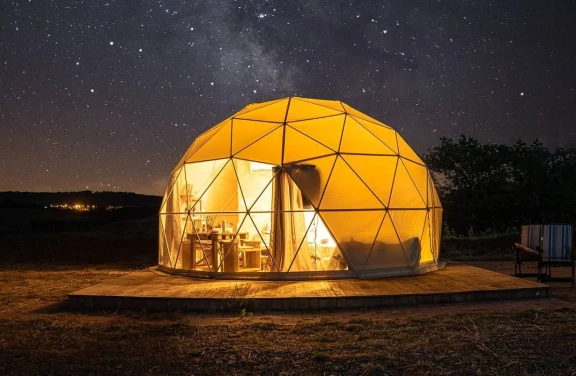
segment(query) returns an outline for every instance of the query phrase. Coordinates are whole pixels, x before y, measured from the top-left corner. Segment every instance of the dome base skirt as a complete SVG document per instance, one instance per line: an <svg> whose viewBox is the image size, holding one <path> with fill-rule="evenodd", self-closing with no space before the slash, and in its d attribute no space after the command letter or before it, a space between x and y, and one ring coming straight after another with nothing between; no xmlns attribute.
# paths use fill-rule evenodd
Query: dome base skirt
<svg viewBox="0 0 576 376"><path fill-rule="evenodd" d="M421 264L418 268L406 267L379 269L359 271L342 270L328 271L300 272L239 272L233 273L196 271L170 268L162 265L158 265L158 270L169 274L194 278L229 280L252 280L275 281L300 280L324 280L347 279L371 279L417 275L445 268L445 263L440 263L430 262L425 264Z"/></svg>

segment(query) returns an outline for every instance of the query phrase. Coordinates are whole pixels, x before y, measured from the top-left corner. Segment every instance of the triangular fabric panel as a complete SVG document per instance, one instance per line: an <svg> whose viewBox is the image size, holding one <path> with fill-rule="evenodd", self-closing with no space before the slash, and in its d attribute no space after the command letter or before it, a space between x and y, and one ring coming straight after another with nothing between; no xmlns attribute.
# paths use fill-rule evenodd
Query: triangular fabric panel
<svg viewBox="0 0 576 376"><path fill-rule="evenodd" d="M320 155L334 154L334 151L322 145L311 138L294 129L289 126L286 126L285 133L285 142L283 163L285 164L316 157Z"/></svg>
<svg viewBox="0 0 576 376"><path fill-rule="evenodd" d="M240 210L268 211L272 210L271 201L272 203L272 181L274 177L273 169L273 165L263 165L243 160L234 160L234 164L239 183L239 188L244 201L241 205Z"/></svg>
<svg viewBox="0 0 576 376"><path fill-rule="evenodd" d="M384 206L388 205L396 168L399 158L396 156L371 156L349 155L342 155L342 157L360 177L360 178L380 200Z"/></svg>
<svg viewBox="0 0 576 376"><path fill-rule="evenodd" d="M442 208L437 208L432 210L433 216L433 226L435 231L435 235L434 237L435 241L433 244L433 249L432 249L435 259L438 260L439 253L442 228Z"/></svg>
<svg viewBox="0 0 576 376"><path fill-rule="evenodd" d="M277 123L272 123L260 121L256 121L237 119L232 120L232 154L235 154L279 127L282 126Z"/></svg>
<svg viewBox="0 0 576 376"><path fill-rule="evenodd" d="M324 106L322 106L298 99L299 98L292 98L290 104L288 113L287 122L291 122L306 119L311 119L330 116L342 114L344 112L342 110L338 111Z"/></svg>
<svg viewBox="0 0 576 376"><path fill-rule="evenodd" d="M382 222L374 246L365 264L364 270L400 267L408 267L410 264L402 243L397 234L396 228L394 226L388 213Z"/></svg>
<svg viewBox="0 0 576 376"><path fill-rule="evenodd" d="M424 165L424 163L421 159L406 142L397 132L397 136L399 152L400 156L401 156L414 162Z"/></svg>
<svg viewBox="0 0 576 376"><path fill-rule="evenodd" d="M431 237L433 229L431 228L430 223L431 211L426 213L426 217L424 225L423 233L421 239L421 247L420 258L419 263L421 264L427 262L434 261L435 257L432 250L433 249L432 244Z"/></svg>
<svg viewBox="0 0 576 376"><path fill-rule="evenodd" d="M343 107L341 102L336 100L324 100L320 99L302 98L298 98L299 101L303 101L325 107L339 112L343 114L345 111Z"/></svg>
<svg viewBox="0 0 576 376"><path fill-rule="evenodd" d="M245 107L234 115L234 117L242 117L242 115L246 114L264 107L272 105L282 101L286 101L286 99L279 99L277 100L269 101L265 102L250 104Z"/></svg>
<svg viewBox="0 0 576 376"><path fill-rule="evenodd" d="M401 162L408 172L422 199L425 203L427 207L432 207L431 202L427 201L428 193L428 173L427 169L423 166L417 164L405 159L400 159L400 164Z"/></svg>
<svg viewBox="0 0 576 376"><path fill-rule="evenodd" d="M320 209L383 209L384 207L364 183L352 170L340 156L336 161L332 174L328 183L320 204Z"/></svg>
<svg viewBox="0 0 576 376"><path fill-rule="evenodd" d="M188 162L188 158L198 150L214 135L226 124L230 123L230 117L219 124L206 131L196 138L190 147L181 159L177 166L178 167L187 162Z"/></svg>
<svg viewBox="0 0 576 376"><path fill-rule="evenodd" d="M420 260L421 244L421 237L423 232L425 219L427 214L427 210L390 210L389 213L391 219L400 240L403 248L411 266L418 265Z"/></svg>
<svg viewBox="0 0 576 376"><path fill-rule="evenodd" d="M434 206L434 191L433 193L434 187L432 179L432 178L429 172L427 170L427 196L427 200L426 200L428 208L433 208Z"/></svg>
<svg viewBox="0 0 576 376"><path fill-rule="evenodd" d="M234 155L234 157L258 162L276 165L281 164L282 150L283 127L281 126L264 137L260 139Z"/></svg>
<svg viewBox="0 0 576 376"><path fill-rule="evenodd" d="M414 209L419 208L426 209L426 204L422 198L413 181L407 171L403 163L399 162L397 166L392 192L389 204L389 208L400 209Z"/></svg>
<svg viewBox="0 0 576 376"><path fill-rule="evenodd" d="M438 192L434 184L434 182L431 176L430 177L430 190L432 197L432 206L435 207L440 208L442 207L441 202L438 195Z"/></svg>
<svg viewBox="0 0 576 376"><path fill-rule="evenodd" d="M345 103L342 103L347 113L355 117L363 119L374 123L378 125L387 126L379 121L355 109L351 107Z"/></svg>
<svg viewBox="0 0 576 376"><path fill-rule="evenodd" d="M330 231L342 252L350 270L362 270L370 252L382 220L386 213L384 210L380 211L336 211L320 212L319 214Z"/></svg>
<svg viewBox="0 0 576 376"><path fill-rule="evenodd" d="M341 115L290 123L288 125L296 129L335 151L338 151L342 134L342 128L344 124L345 114Z"/></svg>
<svg viewBox="0 0 576 376"><path fill-rule="evenodd" d="M396 131L386 126L378 125L360 118L350 116L359 123L369 131L390 149L393 153L398 154L398 149L396 137Z"/></svg>
<svg viewBox="0 0 576 376"><path fill-rule="evenodd" d="M263 121L272 122L283 123L285 119L287 107L289 99L287 98L273 103L269 105L260 107L256 109L244 112L240 114L234 115L234 119L235 118L254 120L259 120Z"/></svg>
<svg viewBox="0 0 576 376"><path fill-rule="evenodd" d="M336 156L330 156L309 160L304 163L298 164L291 166L287 166L286 170L290 176L305 196L315 208L318 208L323 192L325 191L328 180L335 164Z"/></svg>
<svg viewBox="0 0 576 376"><path fill-rule="evenodd" d="M390 155L396 153L382 142L353 118L348 115L346 118L342 140L340 148L340 153L378 154Z"/></svg>
<svg viewBox="0 0 576 376"><path fill-rule="evenodd" d="M220 159L230 157L231 137L232 121L230 120L220 128L217 132L186 160L188 162L195 162L209 160Z"/></svg>

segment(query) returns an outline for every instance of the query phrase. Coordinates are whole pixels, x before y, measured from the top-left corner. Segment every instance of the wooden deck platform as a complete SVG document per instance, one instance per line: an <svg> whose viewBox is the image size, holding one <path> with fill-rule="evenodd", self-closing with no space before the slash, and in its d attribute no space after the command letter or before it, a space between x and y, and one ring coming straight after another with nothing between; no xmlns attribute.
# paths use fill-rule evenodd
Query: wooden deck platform
<svg viewBox="0 0 576 376"><path fill-rule="evenodd" d="M197 279L164 274L152 268L107 281L69 294L69 306L80 309L141 309L152 310L181 309L197 311L207 311L229 310L245 308L252 311L273 310L309 310L343 308L377 307L496 300L506 300L548 297L549 286L467 265L450 263L442 270L415 276L365 280L289 281L232 281Z"/></svg>

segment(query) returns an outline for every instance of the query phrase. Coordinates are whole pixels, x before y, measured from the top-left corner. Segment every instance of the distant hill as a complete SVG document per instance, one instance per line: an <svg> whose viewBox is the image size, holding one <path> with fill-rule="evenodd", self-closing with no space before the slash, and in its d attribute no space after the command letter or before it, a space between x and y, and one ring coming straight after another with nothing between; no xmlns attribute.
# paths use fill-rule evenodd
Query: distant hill
<svg viewBox="0 0 576 376"><path fill-rule="evenodd" d="M0 235L51 234L64 232L117 231L125 233L135 232L142 233L154 233L162 197L123 192L102 192L82 191L78 192L0 192ZM97 206L87 211L56 208L50 206L60 204ZM113 207L108 210L109 205Z"/></svg>
<svg viewBox="0 0 576 376"><path fill-rule="evenodd" d="M100 207L108 205L130 207L155 207L159 208L162 200L162 196L143 195L130 192L94 192L87 190L76 192L16 192L10 191L4 192L0 192L0 207L7 208L30 208L40 206L48 206L52 204L72 204L95 205Z"/></svg>

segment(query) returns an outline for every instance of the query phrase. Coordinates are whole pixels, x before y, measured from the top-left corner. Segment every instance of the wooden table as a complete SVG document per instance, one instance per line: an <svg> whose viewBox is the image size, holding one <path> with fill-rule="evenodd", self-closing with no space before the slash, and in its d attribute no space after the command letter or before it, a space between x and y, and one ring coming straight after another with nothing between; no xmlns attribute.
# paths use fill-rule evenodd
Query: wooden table
<svg viewBox="0 0 576 376"><path fill-rule="evenodd" d="M248 239L248 232L230 233L196 232L191 233L187 233L187 240L189 240L189 249L182 249L182 268L187 269L196 270L197 262L196 252L197 250L198 241L211 241L210 254L211 259L210 270L213 271L228 271L226 270L222 270L220 249L224 243L229 242L235 239L236 246L229 253L238 255L238 249L237 247L238 240L244 240ZM226 268L226 263L224 263L224 269L239 269L232 264L228 264L228 268ZM225 247L222 253L227 251L229 247ZM200 255L202 259L205 255ZM216 270L219 266L221 267L217 270Z"/></svg>

